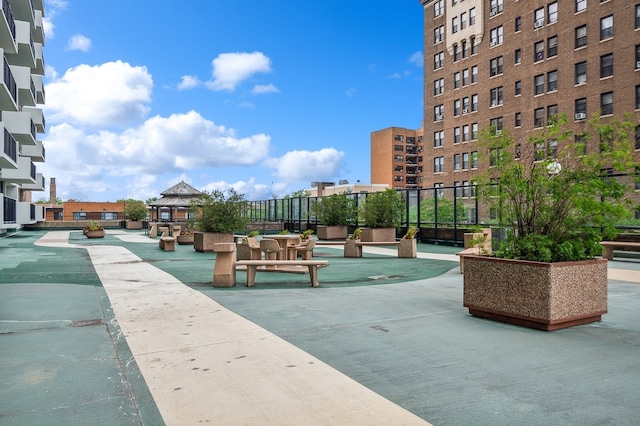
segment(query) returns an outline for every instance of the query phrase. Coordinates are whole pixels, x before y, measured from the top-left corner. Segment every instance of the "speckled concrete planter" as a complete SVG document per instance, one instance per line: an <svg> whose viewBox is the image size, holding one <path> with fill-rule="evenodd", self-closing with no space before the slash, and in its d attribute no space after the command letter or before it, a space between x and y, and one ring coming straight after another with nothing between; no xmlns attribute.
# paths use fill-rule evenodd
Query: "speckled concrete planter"
<svg viewBox="0 0 640 426"><path fill-rule="evenodd" d="M141 230L142 228L142 221L137 221L127 220L126 223L126 229L131 230Z"/></svg>
<svg viewBox="0 0 640 426"><path fill-rule="evenodd" d="M360 238L362 242L385 242L396 241L396 228L361 228Z"/></svg>
<svg viewBox="0 0 640 426"><path fill-rule="evenodd" d="M580 325L601 320L601 316L607 312L607 260L601 259L572 262L550 263L513 260L471 255L465 257L463 303L472 315L504 322L548 331Z"/></svg>
<svg viewBox="0 0 640 426"><path fill-rule="evenodd" d="M417 239L401 239L399 243L398 250L398 258L417 258Z"/></svg>
<svg viewBox="0 0 640 426"><path fill-rule="evenodd" d="M214 251L214 244L219 243L234 243L234 238L233 234L222 233L212 232L194 232L194 250L198 252L203 252L208 253Z"/></svg>
<svg viewBox="0 0 640 426"><path fill-rule="evenodd" d="M348 235L348 230L347 226L330 226L318 225L317 228L317 233L318 239L323 240L345 240Z"/></svg>

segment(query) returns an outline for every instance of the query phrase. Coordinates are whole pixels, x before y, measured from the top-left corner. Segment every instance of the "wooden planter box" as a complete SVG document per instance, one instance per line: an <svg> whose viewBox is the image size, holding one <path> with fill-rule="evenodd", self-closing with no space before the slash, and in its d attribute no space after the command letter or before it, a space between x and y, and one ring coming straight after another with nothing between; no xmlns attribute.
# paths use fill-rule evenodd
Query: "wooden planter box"
<svg viewBox="0 0 640 426"><path fill-rule="evenodd" d="M317 228L317 233L318 239L323 240L345 240L348 235L348 226L328 226L318 225Z"/></svg>
<svg viewBox="0 0 640 426"><path fill-rule="evenodd" d="M396 228L361 228L360 238L362 242L385 242L396 241Z"/></svg>
<svg viewBox="0 0 640 426"><path fill-rule="evenodd" d="M208 253L214 251L214 244L219 243L234 243L234 238L233 234L226 233L204 232L194 232L194 250L198 252L203 252Z"/></svg>
<svg viewBox="0 0 640 426"><path fill-rule="evenodd" d="M580 325L601 320L601 316L607 312L607 260L603 259L569 262L550 263L503 259L486 256L469 255L464 258L464 289L463 304L472 315L499 321L548 331Z"/></svg>
<svg viewBox="0 0 640 426"><path fill-rule="evenodd" d="M126 223L126 229L131 230L141 230L142 228L142 221L137 221L127 220Z"/></svg>

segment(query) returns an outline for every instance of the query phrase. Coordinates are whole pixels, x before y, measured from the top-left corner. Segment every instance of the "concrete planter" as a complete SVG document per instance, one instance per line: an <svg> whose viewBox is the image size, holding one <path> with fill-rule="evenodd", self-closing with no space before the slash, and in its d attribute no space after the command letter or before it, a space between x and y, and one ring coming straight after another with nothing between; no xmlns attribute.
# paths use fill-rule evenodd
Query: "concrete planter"
<svg viewBox="0 0 640 426"><path fill-rule="evenodd" d="M401 239L398 248L398 258L417 258L417 241L414 237L410 239Z"/></svg>
<svg viewBox="0 0 640 426"><path fill-rule="evenodd" d="M233 234L226 233L206 232L194 232L194 250L198 252L202 252L207 253L214 251L214 244L219 243L234 243L234 239Z"/></svg>
<svg viewBox="0 0 640 426"><path fill-rule="evenodd" d="M344 252L344 257L351 257L355 258L358 257L362 257L362 247L355 245L358 240L354 239L348 239L345 241Z"/></svg>
<svg viewBox="0 0 640 426"><path fill-rule="evenodd" d="M236 259L239 260L251 260L251 249L247 243L236 243Z"/></svg>
<svg viewBox="0 0 640 426"><path fill-rule="evenodd" d="M87 230L83 232L87 238L102 238L105 236L105 232L104 230L100 230L96 231Z"/></svg>
<svg viewBox="0 0 640 426"><path fill-rule="evenodd" d="M317 235L318 239L323 240L345 240L348 235L348 230L347 226L328 226L318 225L317 228Z"/></svg>
<svg viewBox="0 0 640 426"><path fill-rule="evenodd" d="M185 235L181 234L176 237L176 240L179 245L190 245L194 244L194 235L192 234Z"/></svg>
<svg viewBox="0 0 640 426"><path fill-rule="evenodd" d="M126 229L131 230L141 230L142 228L142 221L137 221L127 220L126 223Z"/></svg>
<svg viewBox="0 0 640 426"><path fill-rule="evenodd" d="M360 238L362 242L385 242L396 241L396 228L361 228L361 233Z"/></svg>
<svg viewBox="0 0 640 426"><path fill-rule="evenodd" d="M548 263L503 259L485 256L465 255L463 304L472 315L517 325L548 331L580 325L601 320L601 316L607 312L607 260L603 259L570 262Z"/></svg>

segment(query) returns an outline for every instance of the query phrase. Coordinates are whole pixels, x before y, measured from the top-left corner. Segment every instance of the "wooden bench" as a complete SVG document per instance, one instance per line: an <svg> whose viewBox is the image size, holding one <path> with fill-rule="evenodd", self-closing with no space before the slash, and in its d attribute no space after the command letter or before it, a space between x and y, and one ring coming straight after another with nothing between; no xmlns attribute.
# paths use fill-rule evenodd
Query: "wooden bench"
<svg viewBox="0 0 640 426"><path fill-rule="evenodd" d="M312 287L318 287L317 270L319 266L328 266L328 261L324 260L242 260L235 262L236 266L242 265L247 267L247 287L254 286L255 276L259 266L272 266L277 268L277 266L307 266L309 271L310 279ZM287 272L284 268L281 272Z"/></svg>
<svg viewBox="0 0 640 426"><path fill-rule="evenodd" d="M613 253L614 249L619 248L631 249L631 251L640 251L640 243L634 242L612 241L603 241L599 243L604 247L603 257L609 260L613 260Z"/></svg>
<svg viewBox="0 0 640 426"><path fill-rule="evenodd" d="M346 242L343 240L334 240L336 241L328 240L316 240L316 246L325 246L340 245L344 246Z"/></svg>
<svg viewBox="0 0 640 426"><path fill-rule="evenodd" d="M175 243L176 239L173 237L161 237L159 240L159 248L164 251L175 251Z"/></svg>

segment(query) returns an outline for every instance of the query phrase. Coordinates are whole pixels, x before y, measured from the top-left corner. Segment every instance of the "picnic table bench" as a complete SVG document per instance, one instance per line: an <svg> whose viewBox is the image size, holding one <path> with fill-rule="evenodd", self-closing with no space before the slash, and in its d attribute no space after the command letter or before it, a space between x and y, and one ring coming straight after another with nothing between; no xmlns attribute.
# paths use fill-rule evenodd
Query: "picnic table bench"
<svg viewBox="0 0 640 426"><path fill-rule="evenodd" d="M614 249L619 248L631 249L631 251L640 251L640 243L636 242L612 241L603 241L599 243L604 247L603 257L609 260L613 260L613 253Z"/></svg>
<svg viewBox="0 0 640 426"><path fill-rule="evenodd" d="M329 265L327 260L271 260L261 259L259 260L242 260L235 262L236 266L242 265L247 267L247 287L254 286L255 276L259 266L275 267L271 270L277 270L277 266L304 266L308 267L309 274L312 287L318 287L319 283L317 277L317 267ZM289 272L283 269L282 272Z"/></svg>

